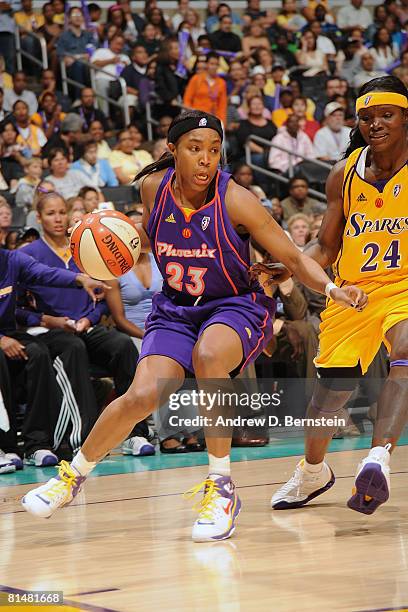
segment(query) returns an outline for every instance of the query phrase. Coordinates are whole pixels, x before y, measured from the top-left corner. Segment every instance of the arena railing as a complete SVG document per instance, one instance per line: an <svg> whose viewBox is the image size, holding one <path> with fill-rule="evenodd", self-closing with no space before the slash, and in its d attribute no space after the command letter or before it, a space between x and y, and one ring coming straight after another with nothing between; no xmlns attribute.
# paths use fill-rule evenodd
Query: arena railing
<svg viewBox="0 0 408 612"><path fill-rule="evenodd" d="M153 126L155 126L159 125L159 121L155 119L152 115L152 109L151 102L147 101L145 105L146 118L147 136L148 140L151 141L154 139Z"/></svg>
<svg viewBox="0 0 408 612"><path fill-rule="evenodd" d="M130 116L127 92L127 86L125 80L121 77L112 78L112 74L105 70L94 65L90 62L83 59L79 60L74 56L66 53L64 57L70 57L84 65L89 69L90 74L91 86L97 97L106 101L110 104L120 109L122 113L125 127L130 124ZM103 94L98 93L96 89L96 73L103 73L109 75L111 81L118 81L121 91L120 101ZM67 76L67 71L65 63L61 58L60 63L62 85L62 90L65 95L69 96L68 85L70 84L81 89L88 86Z"/></svg>
<svg viewBox="0 0 408 612"><path fill-rule="evenodd" d="M37 65L41 66L43 70L48 69L48 62L47 47L45 39L41 36L21 26L17 26L15 29L15 38L16 52L17 68L20 72L22 69L22 57L24 56ZM26 35L30 36L37 40L40 46L41 52L41 60L21 47L21 35L22 31Z"/></svg>
<svg viewBox="0 0 408 612"><path fill-rule="evenodd" d="M145 105L147 136L148 140L150 141L154 139L153 126L159 125L159 121L153 117L152 112L152 105L151 101L147 101ZM188 111L193 109L183 104L181 100L177 103L172 105L180 109L180 113L183 110ZM223 154L226 158L226 146L225 139L224 137L223 150Z"/></svg>
<svg viewBox="0 0 408 612"><path fill-rule="evenodd" d="M250 135L247 140L245 146L245 150L246 164L258 172L274 179L284 184L288 184L291 178L295 175L294 170L293 158L300 158L323 169L332 170L332 165L321 160L308 158L294 151L282 146L274 144L270 141L254 135ZM289 158L289 162L288 177L253 163L251 157L250 142L254 142L270 149L273 148L277 149L288 154ZM309 194L319 200L324 202L328 202L324 194L316 190L309 188Z"/></svg>
<svg viewBox="0 0 408 612"><path fill-rule="evenodd" d="M147 101L145 104L146 121L147 133L148 140L154 140L153 126L159 125L159 121L153 117L152 112L152 101ZM193 110L189 107L184 105L180 98L180 101L171 105L183 110ZM155 101L157 103L162 103L158 97Z"/></svg>

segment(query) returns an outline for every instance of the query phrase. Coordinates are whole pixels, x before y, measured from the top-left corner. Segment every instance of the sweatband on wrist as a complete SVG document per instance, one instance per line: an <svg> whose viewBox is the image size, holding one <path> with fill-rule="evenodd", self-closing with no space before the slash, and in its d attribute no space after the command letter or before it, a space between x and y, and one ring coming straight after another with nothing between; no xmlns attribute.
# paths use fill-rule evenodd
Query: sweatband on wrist
<svg viewBox="0 0 408 612"><path fill-rule="evenodd" d="M332 289L336 289L337 287L335 283L331 282L328 282L325 288L325 293L328 298L331 298L330 293Z"/></svg>

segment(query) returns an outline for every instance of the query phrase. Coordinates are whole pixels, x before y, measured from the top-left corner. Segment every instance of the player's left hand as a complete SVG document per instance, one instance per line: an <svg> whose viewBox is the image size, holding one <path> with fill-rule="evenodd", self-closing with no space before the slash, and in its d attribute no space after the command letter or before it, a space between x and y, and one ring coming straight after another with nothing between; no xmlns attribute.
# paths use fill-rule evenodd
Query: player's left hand
<svg viewBox="0 0 408 612"><path fill-rule="evenodd" d="M361 312L367 305L368 301L368 297L364 291L353 285L349 285L341 288L332 289L330 292L330 297L338 304L342 306L355 308L357 311Z"/></svg>
<svg viewBox="0 0 408 612"><path fill-rule="evenodd" d="M260 274L267 274L269 278L263 285L266 286L277 285L285 281L292 276L291 272L284 265L280 263L264 263L260 262L252 265L249 271L249 275L251 280L257 280Z"/></svg>
<svg viewBox="0 0 408 612"><path fill-rule="evenodd" d="M102 300L105 295L105 290L109 290L111 288L103 282L95 279L91 278L85 274L78 274L76 279L79 284L85 289L95 304L98 301Z"/></svg>

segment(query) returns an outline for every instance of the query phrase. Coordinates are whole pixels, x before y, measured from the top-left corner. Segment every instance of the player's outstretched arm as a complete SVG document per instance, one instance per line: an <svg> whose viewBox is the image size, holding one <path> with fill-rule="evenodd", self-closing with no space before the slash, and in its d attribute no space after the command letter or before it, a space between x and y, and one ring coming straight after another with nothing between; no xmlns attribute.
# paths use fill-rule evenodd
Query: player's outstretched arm
<svg viewBox="0 0 408 612"><path fill-rule="evenodd" d="M320 265L315 260L300 252L281 228L262 206L256 197L241 186L231 183L227 192L226 203L229 216L235 228L244 227L255 240L277 260L281 262L304 284L315 291L324 294L327 284L331 282L329 278ZM361 308L365 306L367 299L366 295L359 289L352 287L346 289L333 288L329 294L336 302L342 305Z"/></svg>

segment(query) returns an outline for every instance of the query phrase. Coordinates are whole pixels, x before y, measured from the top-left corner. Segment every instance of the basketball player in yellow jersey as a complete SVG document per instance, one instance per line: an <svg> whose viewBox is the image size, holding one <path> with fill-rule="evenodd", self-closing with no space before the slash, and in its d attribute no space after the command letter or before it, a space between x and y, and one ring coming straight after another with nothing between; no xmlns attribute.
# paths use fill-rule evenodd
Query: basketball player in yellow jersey
<svg viewBox="0 0 408 612"><path fill-rule="evenodd" d="M345 158L333 167L327 182L328 207L316 245L305 251L324 268L334 264L336 286L356 285L368 295L368 305L362 313L340 309L330 298L322 317L319 354L315 360L318 371L318 382L307 413L310 418L338 417L355 388L356 379L367 371L383 341L390 352L390 372L378 402L378 415L374 430L371 451L358 467L353 493L348 502L349 508L369 515L388 499L390 490L389 471L390 454L396 444L407 421L408 405L408 147L407 139L408 111L407 89L399 79L387 76L371 80L362 87L355 106L359 123L353 132ZM332 486L335 479L330 467L324 462L325 454L336 427L314 428L306 430L306 456L298 465L292 478L272 496L272 508L281 509L300 507Z"/></svg>

